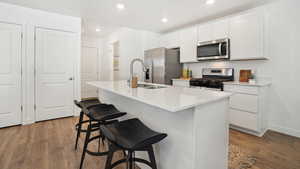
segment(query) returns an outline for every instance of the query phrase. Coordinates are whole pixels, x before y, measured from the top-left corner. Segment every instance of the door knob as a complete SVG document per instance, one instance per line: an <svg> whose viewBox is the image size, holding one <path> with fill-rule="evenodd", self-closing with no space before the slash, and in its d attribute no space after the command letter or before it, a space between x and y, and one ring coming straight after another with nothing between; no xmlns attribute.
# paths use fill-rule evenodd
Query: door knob
<svg viewBox="0 0 300 169"><path fill-rule="evenodd" d="M74 79L71 77L68 79L71 81Z"/></svg>

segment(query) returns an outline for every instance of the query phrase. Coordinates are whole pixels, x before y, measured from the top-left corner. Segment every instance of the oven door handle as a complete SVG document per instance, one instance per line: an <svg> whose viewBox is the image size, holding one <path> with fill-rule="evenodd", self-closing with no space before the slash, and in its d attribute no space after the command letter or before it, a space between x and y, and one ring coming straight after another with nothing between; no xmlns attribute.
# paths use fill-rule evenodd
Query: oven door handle
<svg viewBox="0 0 300 169"><path fill-rule="evenodd" d="M222 56L222 43L219 43L219 56Z"/></svg>

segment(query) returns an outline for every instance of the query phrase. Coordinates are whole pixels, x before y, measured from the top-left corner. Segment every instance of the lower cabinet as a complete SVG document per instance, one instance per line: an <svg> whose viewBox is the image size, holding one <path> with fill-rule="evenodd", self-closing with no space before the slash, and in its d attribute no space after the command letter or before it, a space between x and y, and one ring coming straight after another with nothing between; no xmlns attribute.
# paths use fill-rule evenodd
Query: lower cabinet
<svg viewBox="0 0 300 169"><path fill-rule="evenodd" d="M231 127L232 128L251 134L258 136L262 136L265 132L267 128L267 122L268 100L268 86L254 86L233 85L225 84L224 91L231 92L234 94L230 98L229 118Z"/></svg>
<svg viewBox="0 0 300 169"><path fill-rule="evenodd" d="M259 131L259 126L257 114L256 114L249 112L239 110L230 108L229 110L229 114L230 124L237 126L244 127L242 128L249 129L255 131Z"/></svg>
<svg viewBox="0 0 300 169"><path fill-rule="evenodd" d="M172 82L173 87L174 86L181 87L190 87L189 80L179 79L173 79Z"/></svg>

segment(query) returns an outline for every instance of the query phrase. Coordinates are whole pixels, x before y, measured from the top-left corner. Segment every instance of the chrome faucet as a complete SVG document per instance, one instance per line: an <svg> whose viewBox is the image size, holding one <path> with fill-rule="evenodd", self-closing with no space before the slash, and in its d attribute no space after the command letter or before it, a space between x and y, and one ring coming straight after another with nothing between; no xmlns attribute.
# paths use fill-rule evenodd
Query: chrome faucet
<svg viewBox="0 0 300 169"><path fill-rule="evenodd" d="M131 87L133 75L133 66L135 62L140 62L142 64L143 68L143 72L146 72L147 70L147 68L144 63L142 59L136 58L137 59L133 59L131 62L130 67L130 75L129 84Z"/></svg>

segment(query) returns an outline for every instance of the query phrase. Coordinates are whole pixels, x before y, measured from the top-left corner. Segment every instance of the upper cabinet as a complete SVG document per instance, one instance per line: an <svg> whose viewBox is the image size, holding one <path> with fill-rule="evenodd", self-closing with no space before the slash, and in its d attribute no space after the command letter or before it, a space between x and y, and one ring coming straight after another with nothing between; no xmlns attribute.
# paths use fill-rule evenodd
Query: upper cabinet
<svg viewBox="0 0 300 169"><path fill-rule="evenodd" d="M201 42L209 41L213 40L212 33L212 24L202 24L198 26L198 41Z"/></svg>
<svg viewBox="0 0 300 169"><path fill-rule="evenodd" d="M255 10L250 12L232 17L229 22L229 26L231 51L231 60L241 60L262 59L266 59L264 55L263 49L264 37L264 16L262 12L258 10Z"/></svg>
<svg viewBox="0 0 300 169"><path fill-rule="evenodd" d="M174 32L162 35L160 45L164 47L169 48L180 47L181 53L180 59L181 63L193 62L197 62L197 46L198 42L212 41L220 39L229 38L230 40L230 60L244 60L265 59L269 59L265 56L264 47L264 23L265 25L264 13L261 8L257 8L249 11L232 16L191 27L187 28Z"/></svg>
<svg viewBox="0 0 300 169"><path fill-rule="evenodd" d="M197 27L195 26L193 27L186 28L180 31L180 62L182 63L193 62L197 62L197 57L196 59L197 51Z"/></svg>
<svg viewBox="0 0 300 169"><path fill-rule="evenodd" d="M222 19L224 20L220 20L213 22L199 25L198 28L198 41L201 42L209 41L226 38L228 37L229 24L227 19Z"/></svg>
<svg viewBox="0 0 300 169"><path fill-rule="evenodd" d="M229 34L229 20L227 19L222 19L224 20L219 20L215 22L212 23L212 34L213 40L219 39L228 38Z"/></svg>
<svg viewBox="0 0 300 169"><path fill-rule="evenodd" d="M175 48L179 47L180 43L180 38L179 31L175 31L177 32L173 32L162 35L160 42L160 44L162 47L169 48Z"/></svg>

